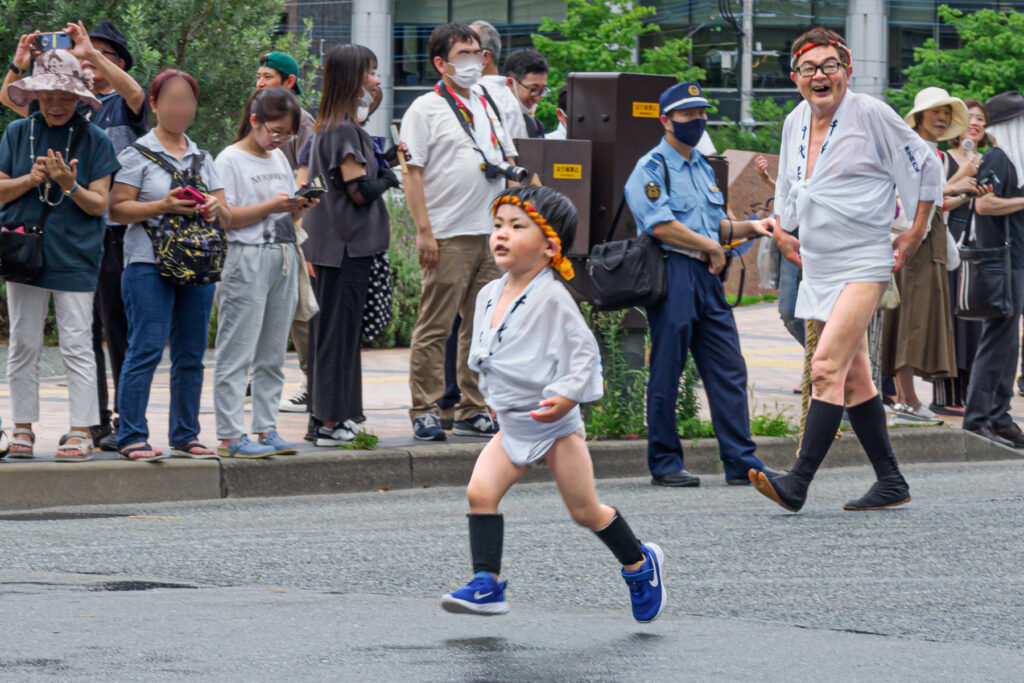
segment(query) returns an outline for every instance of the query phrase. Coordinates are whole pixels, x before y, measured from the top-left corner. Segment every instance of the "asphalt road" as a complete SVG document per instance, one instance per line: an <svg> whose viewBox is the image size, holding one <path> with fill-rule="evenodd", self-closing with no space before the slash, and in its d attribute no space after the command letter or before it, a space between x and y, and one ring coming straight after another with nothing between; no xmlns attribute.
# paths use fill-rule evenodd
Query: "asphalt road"
<svg viewBox="0 0 1024 683"><path fill-rule="evenodd" d="M439 594L462 585L470 576L462 490L455 488L294 498L86 508L0 517L0 679L7 680L517 680L779 680L794 681L1021 680L1024 672L1024 460L965 465L919 465L906 468L915 501L902 508L874 513L843 512L842 503L864 492L872 480L867 467L824 471L812 487L810 503L799 516L787 514L748 488L727 487L713 477L701 489L657 490L642 480L604 480L597 485L603 501L618 506L641 538L658 542L666 552L665 577L670 603L657 623L639 626L629 617L628 594L610 554L590 533L572 525L552 484L517 486L506 501L505 575L512 612L501 618L448 615L438 607Z"/></svg>

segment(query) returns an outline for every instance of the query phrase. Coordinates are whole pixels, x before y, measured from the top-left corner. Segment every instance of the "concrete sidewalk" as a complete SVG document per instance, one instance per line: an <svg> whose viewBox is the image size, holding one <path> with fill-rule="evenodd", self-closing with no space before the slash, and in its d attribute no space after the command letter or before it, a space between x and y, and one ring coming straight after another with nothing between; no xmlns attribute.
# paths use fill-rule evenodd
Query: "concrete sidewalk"
<svg viewBox="0 0 1024 683"><path fill-rule="evenodd" d="M409 422L408 349L363 351L363 385L366 429L381 438L378 450L367 452L316 448L301 439L306 430L307 414L280 413L278 428L283 437L299 445L301 455L256 462L172 460L158 465L120 461L115 453L97 453L96 460L86 463L52 463L59 438L68 429L66 382L62 376L41 381L42 419L36 425L36 459L32 461L0 461L0 508L12 509L74 504L128 502L264 495L280 495L464 484L484 440L450 436L447 444L425 444L413 441ZM752 413L783 410L795 421L799 418L800 396L791 392L801 380L803 352L781 325L774 303L737 309L736 314L749 375ZM912 428L892 431L898 457L906 460L905 447L924 460L947 461L1017 457L1016 452L968 439L958 428L959 418L947 418L947 427L934 429ZM593 450L599 476L646 476L645 443L636 441L594 443ZM169 365L163 364L154 378L148 414L153 446L167 449L166 430L169 402ZM203 441L215 447L212 384L213 353L208 354L200 419ZM718 473L717 446L704 443L686 447L688 468L699 473ZM759 454L774 467L789 468L796 446L788 440L760 439ZM302 379L296 356L290 353L285 366L287 396L301 387ZM848 461L831 454L827 462L848 464L863 459L855 440L847 437L835 451L851 448ZM10 429L9 391L6 383L0 385L0 411L6 429ZM931 384L918 380L918 396L927 404L931 399ZM1014 396L1013 408L1016 415L1024 415L1024 399Z"/></svg>

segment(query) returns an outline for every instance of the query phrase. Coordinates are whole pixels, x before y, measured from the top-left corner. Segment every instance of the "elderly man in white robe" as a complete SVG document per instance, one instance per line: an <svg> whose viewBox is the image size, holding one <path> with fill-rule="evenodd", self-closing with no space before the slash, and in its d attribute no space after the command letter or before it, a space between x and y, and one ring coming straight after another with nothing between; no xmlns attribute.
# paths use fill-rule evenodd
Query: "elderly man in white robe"
<svg viewBox="0 0 1024 683"><path fill-rule="evenodd" d="M810 483L833 441L846 407L850 422L875 471L877 480L865 495L844 505L847 510L876 510L910 502L909 487L900 472L887 435L885 410L871 377L866 330L895 268L901 268L920 245L936 201L941 202L942 166L924 142L886 103L848 90L852 56L843 38L831 30L815 27L801 36L792 46L792 78L804 99L785 120L775 200L779 228L773 232L783 256L804 269L796 306L796 316L814 322L820 337L811 364L812 394L798 460L789 473L771 480L752 469L749 478L758 491L793 513L803 507ZM912 221L911 229L890 242L889 227L895 212L897 190ZM799 240L790 233L799 227Z"/></svg>

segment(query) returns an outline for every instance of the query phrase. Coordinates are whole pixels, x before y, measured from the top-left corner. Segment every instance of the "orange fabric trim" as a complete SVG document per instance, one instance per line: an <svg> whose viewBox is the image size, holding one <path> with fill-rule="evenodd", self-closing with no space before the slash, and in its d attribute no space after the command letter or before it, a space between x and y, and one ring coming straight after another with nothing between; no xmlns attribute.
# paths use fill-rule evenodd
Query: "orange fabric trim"
<svg viewBox="0 0 1024 683"><path fill-rule="evenodd" d="M575 274L571 261L562 254L562 245L560 239L555 231L533 206L514 195L505 195L496 200L492 212L495 216L500 204L513 204L522 209L542 230L548 238L554 240L558 250L556 254L551 260L550 264L567 280L573 279Z"/></svg>

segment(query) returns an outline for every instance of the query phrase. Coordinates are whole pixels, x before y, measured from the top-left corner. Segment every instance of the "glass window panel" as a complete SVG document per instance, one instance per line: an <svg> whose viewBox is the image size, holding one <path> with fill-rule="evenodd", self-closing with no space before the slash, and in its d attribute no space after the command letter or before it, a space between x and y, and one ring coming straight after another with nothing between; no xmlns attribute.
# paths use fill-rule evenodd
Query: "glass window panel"
<svg viewBox="0 0 1024 683"><path fill-rule="evenodd" d="M493 24L508 23L508 4L506 0L451 0L451 22L470 23L477 20L484 20Z"/></svg>
<svg viewBox="0 0 1024 683"><path fill-rule="evenodd" d="M407 0L398 0L395 4L393 21L395 25L409 23L428 24L432 26L447 22L447 0L418 0L414 2Z"/></svg>

